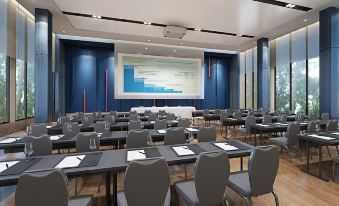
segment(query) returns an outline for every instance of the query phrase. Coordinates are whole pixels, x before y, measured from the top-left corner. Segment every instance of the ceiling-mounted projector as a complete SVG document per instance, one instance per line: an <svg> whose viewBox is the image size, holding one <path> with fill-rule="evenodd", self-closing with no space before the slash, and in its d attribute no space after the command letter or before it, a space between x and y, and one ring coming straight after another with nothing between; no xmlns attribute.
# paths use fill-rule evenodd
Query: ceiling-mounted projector
<svg viewBox="0 0 339 206"><path fill-rule="evenodd" d="M186 33L186 28L178 26L166 26L163 33L164 37L180 39L182 39Z"/></svg>

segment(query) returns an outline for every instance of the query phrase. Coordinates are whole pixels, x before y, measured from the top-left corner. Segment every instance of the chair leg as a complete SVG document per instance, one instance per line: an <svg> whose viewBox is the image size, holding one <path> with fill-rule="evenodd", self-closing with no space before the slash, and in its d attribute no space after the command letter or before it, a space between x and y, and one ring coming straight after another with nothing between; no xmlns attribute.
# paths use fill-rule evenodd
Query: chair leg
<svg viewBox="0 0 339 206"><path fill-rule="evenodd" d="M185 176L185 180L187 180L187 164L184 164L184 168Z"/></svg>
<svg viewBox="0 0 339 206"><path fill-rule="evenodd" d="M75 196L77 196L78 182L78 177L76 177L75 180Z"/></svg>
<svg viewBox="0 0 339 206"><path fill-rule="evenodd" d="M279 203L279 199L277 194L273 191L272 192L272 193L274 197L276 205L277 206L281 205Z"/></svg>
<svg viewBox="0 0 339 206"><path fill-rule="evenodd" d="M328 146L326 146L328 153L329 157L332 157L331 153Z"/></svg>
<svg viewBox="0 0 339 206"><path fill-rule="evenodd" d="M339 156L339 146L337 144L336 149Z"/></svg>
<svg viewBox="0 0 339 206"><path fill-rule="evenodd" d="M332 170L333 182L335 179L335 168L336 164L337 163L333 162L333 166Z"/></svg>
<svg viewBox="0 0 339 206"><path fill-rule="evenodd" d="M98 178L99 178L98 182L97 193L100 193L102 181L103 180L103 176L99 175Z"/></svg>
<svg viewBox="0 0 339 206"><path fill-rule="evenodd" d="M246 197L241 195L241 197L245 200L246 206L251 206L251 202L249 198Z"/></svg>
<svg viewBox="0 0 339 206"><path fill-rule="evenodd" d="M292 163L291 155L290 152L289 147L285 145L284 147L286 148L288 156L289 161Z"/></svg>

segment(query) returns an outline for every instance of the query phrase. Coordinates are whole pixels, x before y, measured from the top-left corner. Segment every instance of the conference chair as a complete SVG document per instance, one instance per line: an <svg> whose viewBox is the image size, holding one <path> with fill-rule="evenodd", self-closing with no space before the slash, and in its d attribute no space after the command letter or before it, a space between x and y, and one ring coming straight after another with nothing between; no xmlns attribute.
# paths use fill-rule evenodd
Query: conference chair
<svg viewBox="0 0 339 206"><path fill-rule="evenodd" d="M139 148L151 146L148 143L150 142L150 138L149 131L145 129L146 130L130 130L128 133L128 135L126 141L127 149L134 148Z"/></svg>
<svg viewBox="0 0 339 206"><path fill-rule="evenodd" d="M18 206L55 206L92 206L92 196L81 196L73 198L69 198L69 187L67 178L65 174L59 169L53 169L47 172L39 173L25 173L20 176L16 189L15 196L15 205Z"/></svg>
<svg viewBox="0 0 339 206"><path fill-rule="evenodd" d="M230 172L230 165L227 153L225 152L214 152L208 153L204 152L199 154L194 167L194 180L178 182L175 185L176 190L178 199L183 199L187 206L208 205L220 205L220 203L223 205L228 205L225 196L225 190L227 186Z"/></svg>
<svg viewBox="0 0 339 206"><path fill-rule="evenodd" d="M84 124L89 125L94 124L94 120L93 116L84 116L81 120L81 124Z"/></svg>
<svg viewBox="0 0 339 206"><path fill-rule="evenodd" d="M165 119L161 120L156 120L154 124L154 129L156 130L160 130L167 129L168 125L167 120Z"/></svg>
<svg viewBox="0 0 339 206"><path fill-rule="evenodd" d="M102 115L101 111L97 111L99 112L93 112L92 115L94 119L97 119L102 117Z"/></svg>
<svg viewBox="0 0 339 206"><path fill-rule="evenodd" d="M168 121L172 121L176 120L176 116L172 113L169 113L166 117L167 122Z"/></svg>
<svg viewBox="0 0 339 206"><path fill-rule="evenodd" d="M117 118L118 120L119 115L118 117L118 112L116 111L110 111L109 115L114 116L116 121Z"/></svg>
<svg viewBox="0 0 339 206"><path fill-rule="evenodd" d="M111 125L116 123L116 119L114 115L106 115L103 120L110 123Z"/></svg>
<svg viewBox="0 0 339 206"><path fill-rule="evenodd" d="M63 124L71 122L69 117L65 116L60 116L59 118L58 116L57 122L59 125L63 125Z"/></svg>
<svg viewBox="0 0 339 206"><path fill-rule="evenodd" d="M141 120L136 120L138 121L131 120L130 122L129 120L128 126L128 130L141 130L142 128L142 124Z"/></svg>
<svg viewBox="0 0 339 206"><path fill-rule="evenodd" d="M326 132L329 132L338 130L338 124L337 120L328 120L326 126Z"/></svg>
<svg viewBox="0 0 339 206"><path fill-rule="evenodd" d="M278 122L281 123L286 123L287 121L287 119L288 115L286 114L282 114L278 116Z"/></svg>
<svg viewBox="0 0 339 206"><path fill-rule="evenodd" d="M144 116L150 116L148 115L152 114L151 110L145 110L144 112Z"/></svg>
<svg viewBox="0 0 339 206"><path fill-rule="evenodd" d="M318 119L317 115L313 114L310 114L309 116L309 120L312 121L318 120Z"/></svg>
<svg viewBox="0 0 339 206"><path fill-rule="evenodd" d="M233 118L236 119L241 119L242 117L242 113L240 112L236 112L233 114Z"/></svg>
<svg viewBox="0 0 339 206"><path fill-rule="evenodd" d="M305 120L305 115L301 113L297 114L295 117L296 121L300 121L301 122Z"/></svg>
<svg viewBox="0 0 339 206"><path fill-rule="evenodd" d="M167 112L164 110L159 110L158 115L162 117L165 116L167 116Z"/></svg>
<svg viewBox="0 0 339 206"><path fill-rule="evenodd" d="M131 111L130 110L129 115L137 115L138 114L137 111Z"/></svg>
<svg viewBox="0 0 339 206"><path fill-rule="evenodd" d="M118 206L170 206L170 177L169 170L168 166L166 162L163 158L153 158L155 159L150 159L134 161L130 162L127 168L125 173L124 184L124 191L117 193L117 200Z"/></svg>
<svg viewBox="0 0 339 206"><path fill-rule="evenodd" d="M189 128L191 124L189 119L185 118L179 118L178 121L178 127L185 128Z"/></svg>
<svg viewBox="0 0 339 206"><path fill-rule="evenodd" d="M92 132L90 133L79 133L76 138L76 152L78 153L82 153L98 151L100 148L100 141L98 136L97 133ZM77 196L78 180L77 176L75 179L75 196ZM97 191L99 193L102 180L103 179L99 177L99 179ZM91 140L95 142L95 147L91 148L90 144Z"/></svg>
<svg viewBox="0 0 339 206"><path fill-rule="evenodd" d="M172 127L174 128L168 128L165 135L164 141L164 145L169 145L182 144L186 144L186 136L183 128L175 127L177 128Z"/></svg>
<svg viewBox="0 0 339 206"><path fill-rule="evenodd" d="M79 120L80 120L84 117L84 113L82 112L76 112L75 114L75 118Z"/></svg>
<svg viewBox="0 0 339 206"><path fill-rule="evenodd" d="M200 127L197 137L197 139L199 143L202 142L209 142L216 141L217 134L216 133L216 128L212 126L210 127Z"/></svg>
<svg viewBox="0 0 339 206"><path fill-rule="evenodd" d="M221 110L219 109L215 109L214 114L216 115L220 115L221 114Z"/></svg>
<svg viewBox="0 0 339 206"><path fill-rule="evenodd" d="M158 115L156 113L152 113L148 115L148 121L156 121L158 119Z"/></svg>
<svg viewBox="0 0 339 206"><path fill-rule="evenodd" d="M289 124L287 130L287 137L284 136L275 138L269 138L269 141L274 144L278 145L282 148L285 148L287 151L288 157L290 162L292 162L291 156L290 155L290 151L291 147L299 145L298 144L298 138L297 136L300 132L300 123L298 122L293 122Z"/></svg>
<svg viewBox="0 0 339 206"><path fill-rule="evenodd" d="M251 206L250 197L256 197L267 194L272 193L275 199L276 205L279 206L279 201L278 197L273 188L276 176L278 171L279 165L279 156L277 148L273 146L268 146L264 147L259 147L255 148L250 157L248 165L248 171L244 171L231 173L229 177L228 186L234 191L240 195L245 201L247 206Z"/></svg>
<svg viewBox="0 0 339 206"><path fill-rule="evenodd" d="M28 126L27 127L27 135L32 136L38 136L47 135L47 129L45 125L46 124L35 123L33 123ZM29 132L29 128L30 126L31 130Z"/></svg>
<svg viewBox="0 0 339 206"><path fill-rule="evenodd" d="M33 152L30 156L30 157L35 156L42 156L51 155L52 153L52 144L50 140L49 136L45 135L43 136L36 137L30 136L26 137L26 142L31 144L32 146Z"/></svg>
<svg viewBox="0 0 339 206"><path fill-rule="evenodd" d="M245 140L247 143L247 138L248 134L251 140L252 126L254 126L256 123L256 119L254 115L248 115L245 120L245 128L241 127L236 130L238 131L244 135L245 136Z"/></svg>
<svg viewBox="0 0 339 206"><path fill-rule="evenodd" d="M65 123L62 127L62 133L65 135L72 134L76 134L80 133L80 127L78 123L76 122L71 122L69 123Z"/></svg>
<svg viewBox="0 0 339 206"><path fill-rule="evenodd" d="M105 121L98 121L100 122L96 122L94 126L94 132L99 133L105 133L110 132L110 123Z"/></svg>
<svg viewBox="0 0 339 206"><path fill-rule="evenodd" d="M129 121L138 121L139 119L138 115L133 113L129 115Z"/></svg>
<svg viewBox="0 0 339 206"><path fill-rule="evenodd" d="M268 124L272 123L272 116L270 115L264 115L263 118L262 123L264 124Z"/></svg>
<svg viewBox="0 0 339 206"><path fill-rule="evenodd" d="M309 133L316 133L317 122L315 121L311 121L308 123L307 130L306 132Z"/></svg>
<svg viewBox="0 0 339 206"><path fill-rule="evenodd" d="M328 122L326 121L329 121L329 113L322 113L320 121L319 121L321 125L324 125Z"/></svg>

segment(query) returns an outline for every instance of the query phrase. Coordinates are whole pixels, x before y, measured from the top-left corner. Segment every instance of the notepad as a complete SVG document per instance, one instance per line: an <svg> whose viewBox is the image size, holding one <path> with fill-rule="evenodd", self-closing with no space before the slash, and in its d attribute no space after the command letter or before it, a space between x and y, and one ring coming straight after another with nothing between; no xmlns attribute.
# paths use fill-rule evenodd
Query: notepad
<svg viewBox="0 0 339 206"><path fill-rule="evenodd" d="M331 134L335 135L339 135L339 133L337 132L335 132Z"/></svg>
<svg viewBox="0 0 339 206"><path fill-rule="evenodd" d="M52 126L46 126L46 128L52 128Z"/></svg>
<svg viewBox="0 0 339 206"><path fill-rule="evenodd" d="M156 131L160 134L166 134L166 130L158 130Z"/></svg>
<svg viewBox="0 0 339 206"><path fill-rule="evenodd" d="M223 150L228 151L238 150L239 148L236 147L228 144L224 142L219 142L221 143L213 143L213 144Z"/></svg>
<svg viewBox="0 0 339 206"><path fill-rule="evenodd" d="M7 139L0 141L0 144L5 144L12 143L21 139L23 138L7 138Z"/></svg>
<svg viewBox="0 0 339 206"><path fill-rule="evenodd" d="M177 120L173 120L172 123L178 123L178 121Z"/></svg>
<svg viewBox="0 0 339 206"><path fill-rule="evenodd" d="M4 171L14 165L18 163L20 161L9 161L7 162L0 162L0 173Z"/></svg>
<svg viewBox="0 0 339 206"><path fill-rule="evenodd" d="M271 125L258 124L257 123L258 126L269 127Z"/></svg>
<svg viewBox="0 0 339 206"><path fill-rule="evenodd" d="M97 133L98 137L101 137L103 133Z"/></svg>
<svg viewBox="0 0 339 206"><path fill-rule="evenodd" d="M328 137L314 134L310 135L308 135L308 136L317 138L325 140L333 140L337 138Z"/></svg>
<svg viewBox="0 0 339 206"><path fill-rule="evenodd" d="M129 150L131 151L127 151L127 161L131 161L138 160L146 159L145 150Z"/></svg>
<svg viewBox="0 0 339 206"><path fill-rule="evenodd" d="M179 156L194 155L196 154L186 146L176 146L171 148L176 152L176 154Z"/></svg>
<svg viewBox="0 0 339 206"><path fill-rule="evenodd" d="M85 124L79 124L80 127L84 125Z"/></svg>
<svg viewBox="0 0 339 206"><path fill-rule="evenodd" d="M79 165L83 159L84 159L86 155L75 155L73 156L67 156L54 167L57 168L62 168L60 169L66 168L70 168L79 166Z"/></svg>
<svg viewBox="0 0 339 206"><path fill-rule="evenodd" d="M51 136L49 137L51 141L59 140L60 138L64 136L65 135L53 135L55 136Z"/></svg>
<svg viewBox="0 0 339 206"><path fill-rule="evenodd" d="M150 121L151 124L154 124L156 122L154 121Z"/></svg>
<svg viewBox="0 0 339 206"><path fill-rule="evenodd" d="M198 132L200 130L193 128L186 128L187 131L192 132Z"/></svg>

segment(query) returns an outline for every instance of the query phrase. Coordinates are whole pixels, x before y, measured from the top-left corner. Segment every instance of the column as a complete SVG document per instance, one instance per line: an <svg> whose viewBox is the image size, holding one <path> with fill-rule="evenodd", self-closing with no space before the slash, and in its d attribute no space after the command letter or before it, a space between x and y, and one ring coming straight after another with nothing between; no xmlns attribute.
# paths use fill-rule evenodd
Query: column
<svg viewBox="0 0 339 206"><path fill-rule="evenodd" d="M270 57L269 44L269 39L267 38L262 38L257 40L257 107L259 108L263 108L265 112L270 110L270 68L269 61Z"/></svg>

